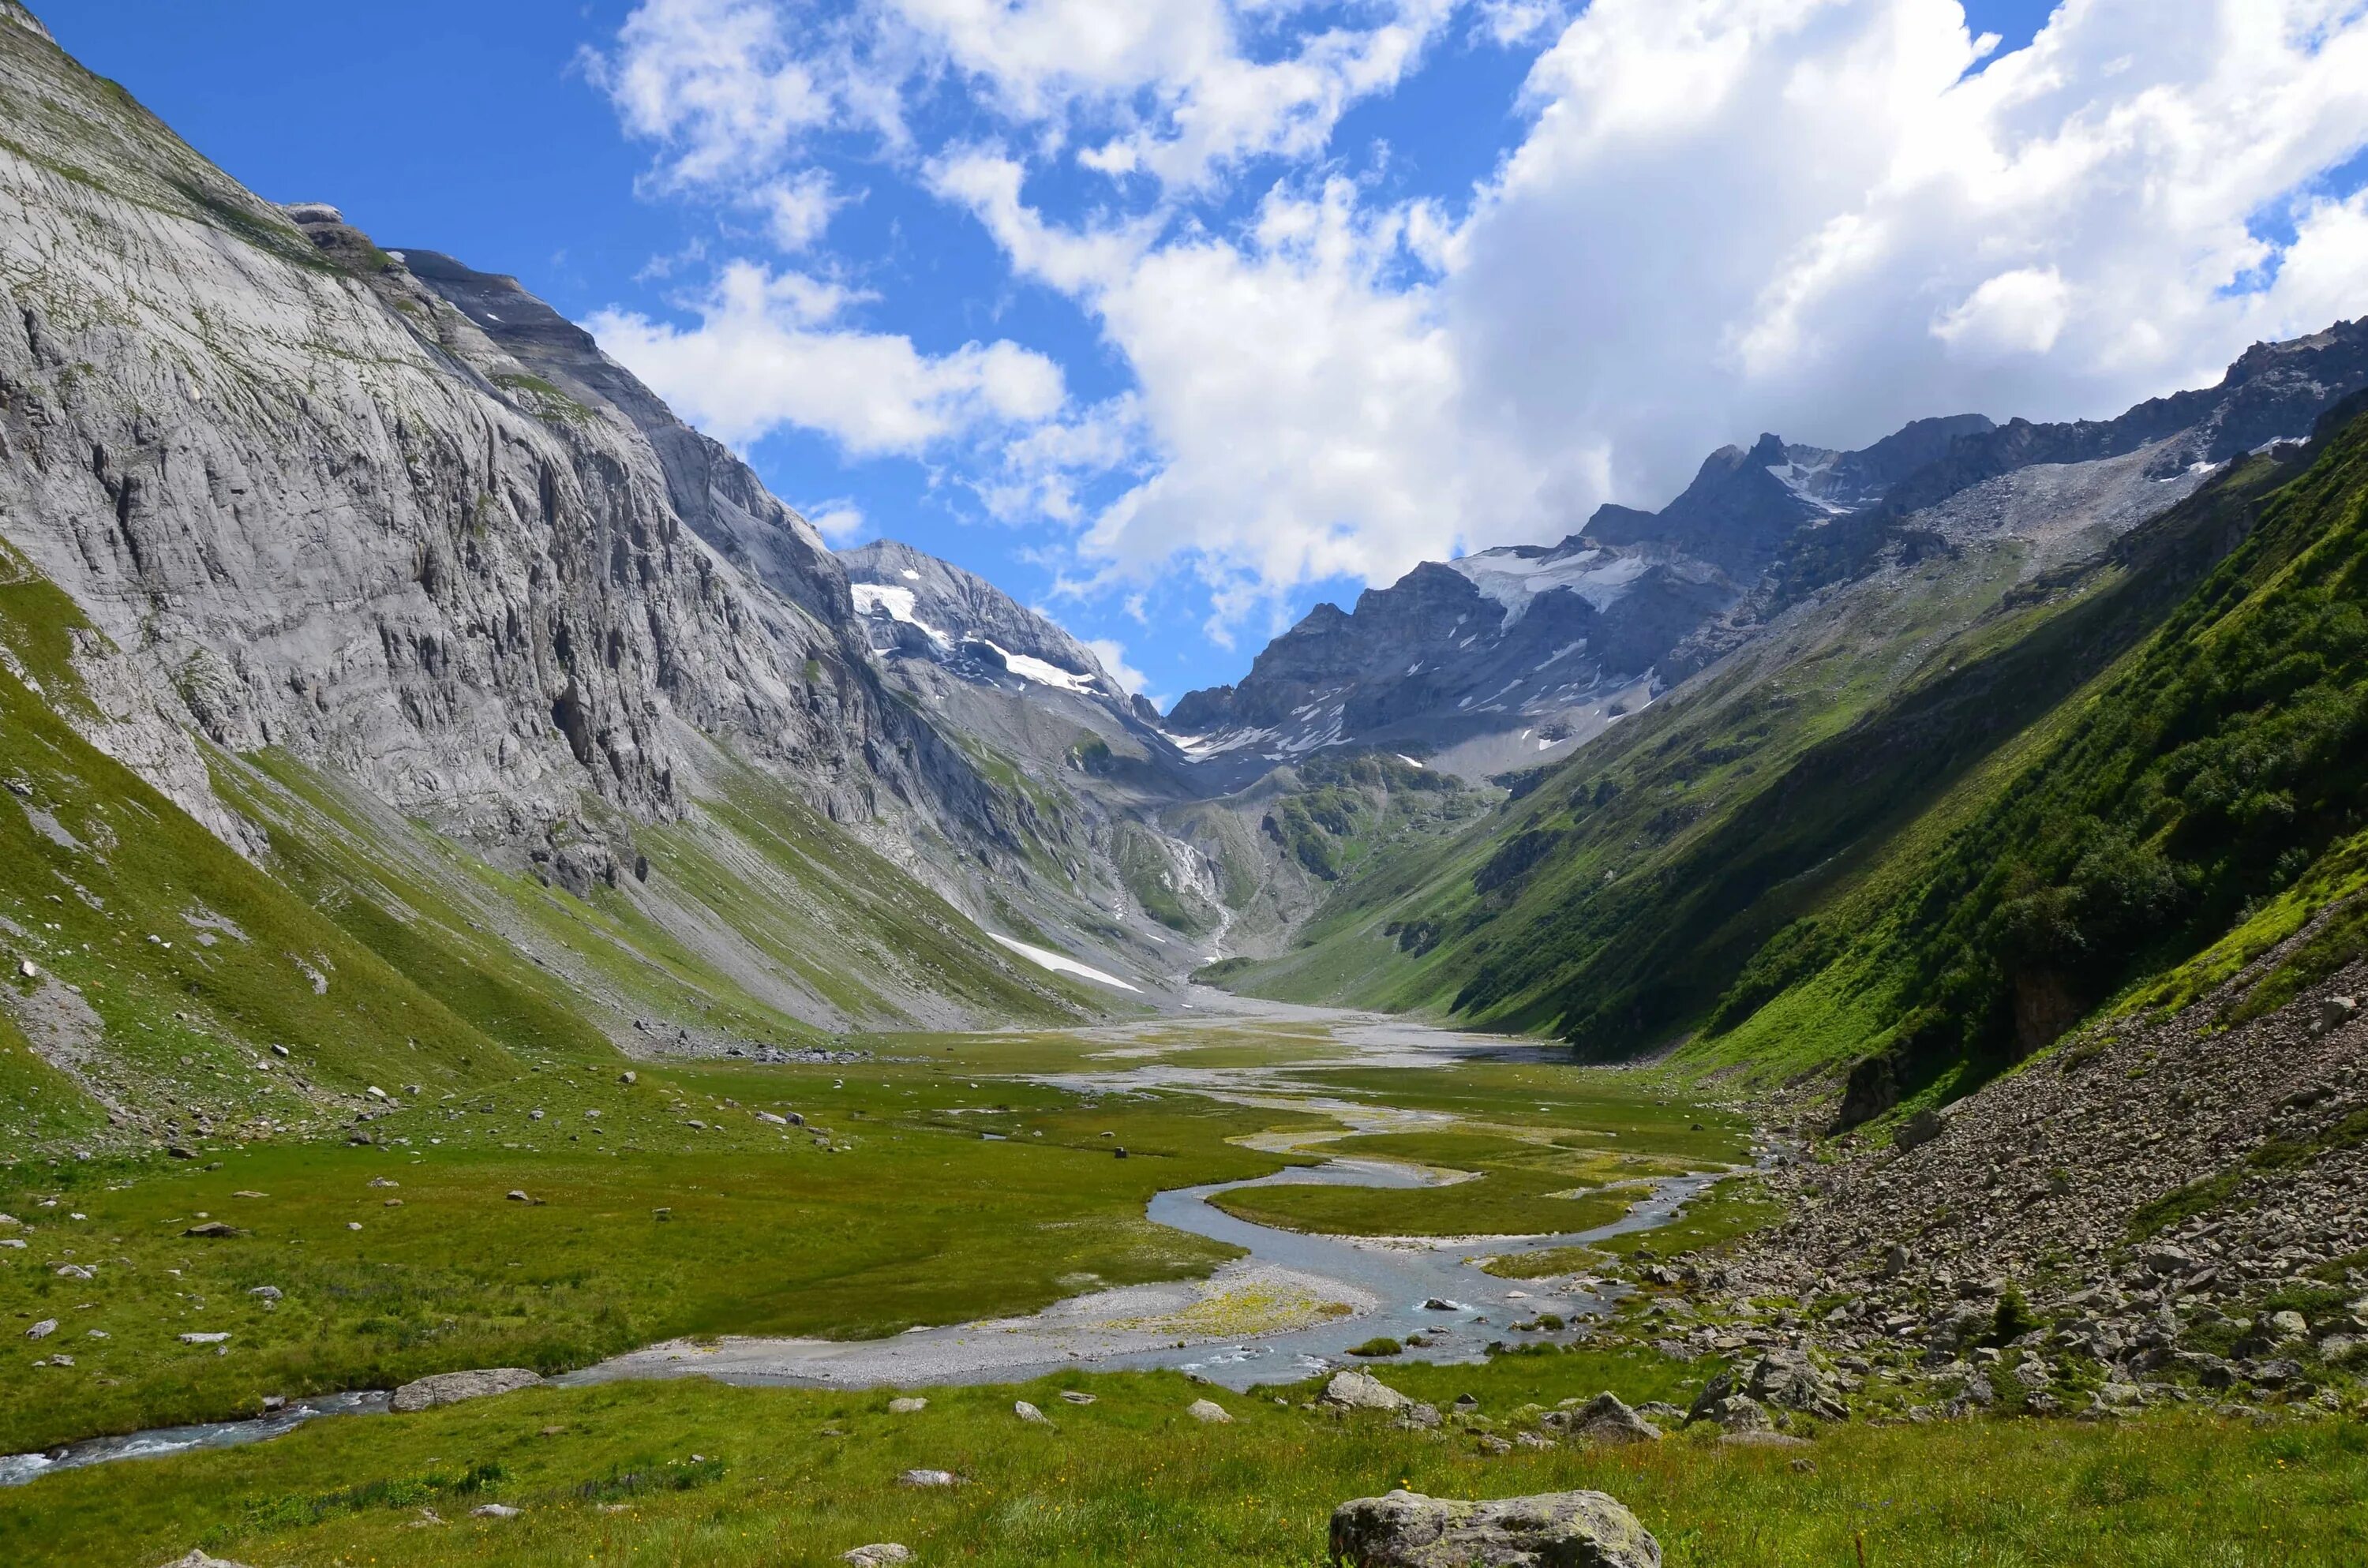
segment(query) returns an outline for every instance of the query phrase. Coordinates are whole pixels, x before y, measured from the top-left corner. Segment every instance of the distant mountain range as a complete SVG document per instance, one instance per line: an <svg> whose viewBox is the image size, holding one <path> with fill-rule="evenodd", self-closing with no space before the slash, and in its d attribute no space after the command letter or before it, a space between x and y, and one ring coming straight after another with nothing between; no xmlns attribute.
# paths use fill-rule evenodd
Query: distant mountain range
<svg viewBox="0 0 2368 1568"><path fill-rule="evenodd" d="M1365 591L1349 611L1324 603L1269 645L1239 685L1190 691L1172 708L1167 725L1198 758L1245 753L1278 762L1331 745L1360 744L1409 751L1474 778L1557 757L1745 642L1784 610L1822 591L1938 550L2035 527L2061 532L2061 516L2032 523L2032 514L2078 490L2078 511L2107 532L2123 530L2181 500L2212 467L2278 439L2301 439L2324 411L2368 381L2368 320L2247 352L2214 387L2147 402L2110 421L1998 425L1980 415L1918 420L1861 450L1842 452L1787 443L1772 435L1712 453L1681 494L1656 513L1608 504L1556 546L1505 546L1417 567L1388 588ZM2056 472L2018 505L2010 476L2042 469Z"/></svg>

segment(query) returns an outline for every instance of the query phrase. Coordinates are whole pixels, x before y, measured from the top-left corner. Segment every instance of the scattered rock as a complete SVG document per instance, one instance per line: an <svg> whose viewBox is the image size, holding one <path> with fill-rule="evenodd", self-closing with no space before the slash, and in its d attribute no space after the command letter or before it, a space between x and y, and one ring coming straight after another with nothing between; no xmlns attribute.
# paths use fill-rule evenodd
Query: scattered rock
<svg viewBox="0 0 2368 1568"><path fill-rule="evenodd" d="M56 1319L45 1319L35 1323L26 1332L26 1337L36 1340L46 1337L54 1332L60 1326Z"/></svg>
<svg viewBox="0 0 2368 1568"><path fill-rule="evenodd" d="M1089 1405L1097 1403L1098 1396L1087 1392L1076 1390L1062 1391L1060 1397L1065 1402L1076 1405Z"/></svg>
<svg viewBox="0 0 2368 1568"><path fill-rule="evenodd" d="M1194 1402L1187 1407L1187 1414L1196 1421L1205 1424L1231 1424L1234 1418L1224 1407L1206 1398Z"/></svg>
<svg viewBox="0 0 2368 1568"><path fill-rule="evenodd" d="M1331 1559L1350 1568L1660 1568L1659 1545L1625 1506L1601 1492L1577 1491L1474 1503L1445 1500L1401 1490L1344 1504L1332 1516L1329 1544Z"/></svg>
<svg viewBox="0 0 2368 1568"><path fill-rule="evenodd" d="M179 1342L187 1345L199 1346L222 1345L233 1336L229 1332L187 1332L177 1335Z"/></svg>
<svg viewBox="0 0 2368 1568"><path fill-rule="evenodd" d="M522 1510L514 1506L498 1503L487 1503L471 1510L472 1517L505 1519L519 1517Z"/></svg>
<svg viewBox="0 0 2368 1568"><path fill-rule="evenodd" d="M1013 1408L1014 1415L1024 1423L1050 1425L1049 1421L1041 1409L1030 1403L1023 1400L1015 1402Z"/></svg>
<svg viewBox="0 0 2368 1568"><path fill-rule="evenodd" d="M1395 1413L1408 1409L1414 1402L1365 1371L1345 1370L1334 1375L1319 1397L1320 1403L1340 1408L1372 1410Z"/></svg>
<svg viewBox="0 0 2368 1568"><path fill-rule="evenodd" d="M246 1568L245 1564L211 1556L200 1550L193 1549L187 1555L162 1565L161 1568Z"/></svg>
<svg viewBox="0 0 2368 1568"><path fill-rule="evenodd" d="M181 1235L187 1238L221 1238L234 1237L246 1233L222 1221L210 1221L185 1229Z"/></svg>
<svg viewBox="0 0 2368 1568"><path fill-rule="evenodd" d="M507 1195L507 1200L535 1206L539 1201L521 1189L512 1189Z"/></svg>
<svg viewBox="0 0 2368 1568"><path fill-rule="evenodd" d="M1609 1444L1624 1444L1656 1441L1663 1436L1659 1429L1608 1390L1570 1415L1567 1430L1573 1440Z"/></svg>
<svg viewBox="0 0 2368 1568"><path fill-rule="evenodd" d="M540 1375L526 1369L507 1368L456 1371L428 1376L400 1386L393 1395L391 1409L396 1413L410 1413L460 1402L506 1393L539 1384L543 1381Z"/></svg>
<svg viewBox="0 0 2368 1568"><path fill-rule="evenodd" d="M902 1396L891 1400L887 1407L890 1414L900 1415L917 1414L927 1408L928 1402L928 1398L916 1396Z"/></svg>
<svg viewBox="0 0 2368 1568"><path fill-rule="evenodd" d="M882 1542L858 1547L842 1554L842 1560L857 1568L888 1568L892 1565L906 1563L913 1558L910 1550L900 1543Z"/></svg>
<svg viewBox="0 0 2368 1568"><path fill-rule="evenodd" d="M910 1469L897 1476L897 1485L922 1489L957 1487L965 1483L962 1478L951 1471L933 1469Z"/></svg>

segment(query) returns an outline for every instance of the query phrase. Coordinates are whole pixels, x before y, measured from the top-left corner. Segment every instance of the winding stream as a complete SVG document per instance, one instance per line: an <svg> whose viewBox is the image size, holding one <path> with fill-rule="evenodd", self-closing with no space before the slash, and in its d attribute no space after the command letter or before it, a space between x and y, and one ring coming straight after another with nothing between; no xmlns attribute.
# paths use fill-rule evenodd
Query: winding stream
<svg viewBox="0 0 2368 1568"><path fill-rule="evenodd" d="M1586 1279L1539 1282L1499 1278L1476 1267L1477 1258L1585 1244L1661 1225L1728 1172L1706 1171L1637 1184L1638 1200L1622 1219L1589 1231L1535 1236L1376 1241L1296 1233L1241 1220L1209 1202L1215 1194L1247 1187L1304 1184L1418 1187L1457 1178L1389 1161L1335 1159L1250 1179L1159 1192L1146 1206L1151 1221L1242 1248L1249 1256L1221 1267L1210 1279L1123 1288L1071 1298L1023 1317L917 1329L882 1340L740 1338L655 1345L552 1380L563 1385L697 1375L736 1384L855 1388L1024 1381L1064 1368L1182 1369L1233 1390L1296 1380L1348 1363L1347 1349L1374 1337L1425 1336L1424 1360L1479 1362L1491 1341L1565 1340L1615 1301L1622 1289ZM263 1418L179 1426L86 1440L47 1452L0 1457L0 1485L20 1484L55 1469L263 1441L317 1417L384 1413L389 1395L370 1392L312 1397ZM1326 1111L1348 1131L1271 1140L1273 1152L1302 1152L1360 1131L1399 1131L1452 1120L1439 1114L1283 1092L1263 1072L1133 1067L1109 1074L1065 1075L1057 1082L1098 1093L1182 1088L1249 1103ZM1545 1310L1570 1325L1556 1333L1512 1329ZM1264 1304L1244 1323L1219 1308L1247 1301Z"/></svg>

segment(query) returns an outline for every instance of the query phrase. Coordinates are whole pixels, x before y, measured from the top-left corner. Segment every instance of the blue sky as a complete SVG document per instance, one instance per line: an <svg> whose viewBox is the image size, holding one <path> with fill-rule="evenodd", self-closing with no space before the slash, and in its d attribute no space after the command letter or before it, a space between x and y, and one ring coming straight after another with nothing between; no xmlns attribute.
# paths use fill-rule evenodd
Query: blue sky
<svg viewBox="0 0 2368 1568"><path fill-rule="evenodd" d="M2245 345L2368 312L2368 22L2356 0L2093 0L2065 14L2015 0L419 0L400 8L258 0L52 0L35 6L64 44L267 197L333 201L385 245L433 247L522 278L702 424L746 451L777 492L846 538L898 537L982 573L1110 650L1157 698L1234 677L1281 625L1429 556L1569 533L1604 499L1657 506L1713 446L1757 435L1856 445L1922 414L2096 415L2213 375Z"/></svg>

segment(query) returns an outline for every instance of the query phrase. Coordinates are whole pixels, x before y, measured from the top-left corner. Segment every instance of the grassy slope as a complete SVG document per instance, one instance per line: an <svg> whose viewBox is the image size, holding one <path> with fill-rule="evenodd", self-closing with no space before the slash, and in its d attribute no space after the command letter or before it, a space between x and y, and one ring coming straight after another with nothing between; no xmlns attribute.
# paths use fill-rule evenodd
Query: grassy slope
<svg viewBox="0 0 2368 1568"><path fill-rule="evenodd" d="M761 774L722 761L711 796L686 823L639 830L651 875L580 898L499 867L425 825L398 817L355 787L277 753L211 758L217 795L266 830L270 846L260 867L233 852L67 722L88 708L73 663L73 639L95 635L64 594L10 552L0 558L0 948L17 1015L0 1046L0 1127L22 1135L10 1151L138 1142L203 1118L225 1131L261 1119L300 1127L342 1114L369 1085L462 1088L515 1078L529 1061L615 1062L612 1037L655 1043L686 1026L699 1042L812 1044L825 1034L799 1016L822 1006L860 1028L905 1026L954 1009L996 1020L1058 1022L1087 1015L1096 1005L1073 983L1027 968L987 942L959 913ZM97 1024L76 1033L86 1085L129 1116L111 1130L88 1099L17 1043L18 1028L33 1015L77 1014L85 1003Z"/></svg>
<svg viewBox="0 0 2368 1568"><path fill-rule="evenodd" d="M2362 829L2368 822L2368 418L2328 438L2309 470L2263 500L2252 532L2150 637L2056 718L1956 830L1903 863L1880 903L1844 912L1832 935L1801 942L1804 960L1770 977L1770 1009L1800 1014L1804 998L1863 1017L1858 1049L1882 1048L1861 1067L1861 1106L1986 1071L2033 1049L2127 986L2136 1005L2180 1005L2362 882ZM2358 916L2340 914L2299 961L2312 978L2331 971L2367 946ZM2301 980L2293 972L2263 981L2263 1005L2294 994Z"/></svg>
<svg viewBox="0 0 2368 1568"><path fill-rule="evenodd" d="M1726 1038L1697 1048L1697 1059L1789 1071L1856 1055L1891 1019L1888 999L1838 983L1809 990L1836 947L1898 898L1930 858L2075 720L2081 686L2144 640L2180 601L2294 465L2257 459L2125 540L2101 562L2020 584L2005 551L1924 565L1899 581L1864 585L1591 746L1463 843L1349 888L1311 928L1307 948L1234 983L1292 997L1338 994L1385 1006L1461 1011L1483 1025L1556 1030L1597 1054L1633 1052L1713 1020Z"/></svg>

